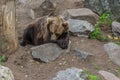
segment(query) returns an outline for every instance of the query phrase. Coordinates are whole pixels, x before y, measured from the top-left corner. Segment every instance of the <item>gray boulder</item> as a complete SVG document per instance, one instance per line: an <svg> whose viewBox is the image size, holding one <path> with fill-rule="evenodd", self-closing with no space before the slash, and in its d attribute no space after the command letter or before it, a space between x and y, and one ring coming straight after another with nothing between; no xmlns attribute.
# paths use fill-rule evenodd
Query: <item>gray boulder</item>
<svg viewBox="0 0 120 80"><path fill-rule="evenodd" d="M106 52L109 56L109 57L111 60L112 61L116 64L120 66L120 46L119 46L116 44L110 42L110 43L104 45L104 48Z"/></svg>
<svg viewBox="0 0 120 80"><path fill-rule="evenodd" d="M81 59L87 59L89 57L93 56L93 54L83 51L81 51L75 48L74 50L73 50L76 56Z"/></svg>
<svg viewBox="0 0 120 80"><path fill-rule="evenodd" d="M74 34L79 36L80 35L90 35L88 34L94 30L94 28L92 24L88 22L83 20L70 19L68 20L69 22L69 27L70 25L69 29L70 27L70 32L72 32Z"/></svg>
<svg viewBox="0 0 120 80"><path fill-rule="evenodd" d="M105 71L101 71L103 70L99 71L99 74L103 76L105 80L120 80L120 79L113 74L109 72Z"/></svg>
<svg viewBox="0 0 120 80"><path fill-rule="evenodd" d="M53 61L61 55L61 54L66 52L68 50L64 49L61 49L57 44L51 43L47 43L49 44L45 44L35 47L31 48L32 52L32 54L33 58L37 59L41 59L40 60L47 63L48 62L49 62Z"/></svg>
<svg viewBox="0 0 120 80"><path fill-rule="evenodd" d="M114 22L116 21L112 22L112 30L115 35L119 37L120 37L120 23L118 22Z"/></svg>
<svg viewBox="0 0 120 80"><path fill-rule="evenodd" d="M90 9L94 11L95 12L96 12L101 15L103 12L108 11L112 13L113 17L113 18L118 19L120 20L120 13L119 15L120 11L120 0L85 0L85 6Z"/></svg>
<svg viewBox="0 0 120 80"><path fill-rule="evenodd" d="M93 25L97 23L96 22L99 20L99 16L90 10L91 9L85 8L80 8L78 9L69 9L62 13L64 14L62 14L66 19L70 18L73 19L84 20L89 22L93 24Z"/></svg>
<svg viewBox="0 0 120 80"><path fill-rule="evenodd" d="M8 68L0 65L0 80L14 80L14 77L11 70Z"/></svg>
<svg viewBox="0 0 120 80"><path fill-rule="evenodd" d="M56 76L57 77L55 77L51 80L85 80L87 77L86 73L85 75L84 73L84 78L80 77L83 76L83 70L81 69L76 68L72 67L74 68L69 68L65 70L59 71ZM86 76L86 77L85 78L85 76Z"/></svg>

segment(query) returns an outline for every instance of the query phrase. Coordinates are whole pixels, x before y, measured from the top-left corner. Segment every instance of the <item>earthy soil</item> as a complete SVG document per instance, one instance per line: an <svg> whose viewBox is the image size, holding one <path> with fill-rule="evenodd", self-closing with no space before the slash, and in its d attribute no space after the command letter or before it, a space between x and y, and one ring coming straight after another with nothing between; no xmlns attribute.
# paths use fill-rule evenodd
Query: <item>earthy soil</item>
<svg viewBox="0 0 120 80"><path fill-rule="evenodd" d="M49 79L55 76L55 75L58 71L66 69L66 68L75 67L83 69L89 70L93 73L97 73L100 70L104 70L109 71L115 74L116 74L115 70L119 68L119 67L111 62L105 52L103 48L103 43L96 40L89 40L85 38L80 38L71 36L71 39L70 39L72 42L71 46L71 50L70 53L66 53L61 55L58 59L52 62L48 63L45 63L36 61L35 62L31 56L30 48L31 46L22 47L20 46L18 50L9 57L8 60L4 65L8 67L12 70L15 77L15 80L51 80ZM73 50L75 48L77 48L84 51L92 53L94 56L89 58L85 60L81 60L74 55ZM66 63L66 64L63 63L67 62Z"/></svg>
<svg viewBox="0 0 120 80"><path fill-rule="evenodd" d="M59 58L54 61L49 63L45 63L36 61L32 59L30 48L33 47L29 45L25 47L23 47L19 46L18 50L16 52L9 56L8 61L4 63L4 67L5 66L9 67L12 71L14 75L15 79L16 80L49 80L53 77L55 76L58 71L66 69L66 68L75 67L83 69L89 70L93 73L95 73L97 74L99 70L104 70L109 71L115 74L116 74L116 69L120 69L120 67L111 62L104 50L103 45L105 44L102 42L100 42L96 40L90 40L86 38L80 38L72 36L70 36L71 44L71 49L69 53L65 53L60 56ZM21 15L24 13L24 8L21 8L16 10L17 12L17 25L18 23L17 29L19 40L20 40L23 33L24 28L25 30L25 25L33 20L30 19L30 18L25 15ZM81 60L75 56L73 50L75 48L77 48L83 51L89 52L89 53L93 54L93 56L85 60ZM120 73L119 76L117 77L120 77Z"/></svg>

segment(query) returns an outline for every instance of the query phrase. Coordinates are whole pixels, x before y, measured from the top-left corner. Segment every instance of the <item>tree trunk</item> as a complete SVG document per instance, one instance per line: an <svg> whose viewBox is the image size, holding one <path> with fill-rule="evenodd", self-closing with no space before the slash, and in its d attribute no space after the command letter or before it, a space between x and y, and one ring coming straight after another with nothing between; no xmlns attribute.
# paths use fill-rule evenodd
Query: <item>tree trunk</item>
<svg viewBox="0 0 120 80"><path fill-rule="evenodd" d="M16 22L15 7L15 1L13 0L6 0L4 4L3 2L1 7L0 5L1 9L0 20L0 53L10 53L16 50L18 46L18 41L16 36L15 25L16 27L15 22Z"/></svg>

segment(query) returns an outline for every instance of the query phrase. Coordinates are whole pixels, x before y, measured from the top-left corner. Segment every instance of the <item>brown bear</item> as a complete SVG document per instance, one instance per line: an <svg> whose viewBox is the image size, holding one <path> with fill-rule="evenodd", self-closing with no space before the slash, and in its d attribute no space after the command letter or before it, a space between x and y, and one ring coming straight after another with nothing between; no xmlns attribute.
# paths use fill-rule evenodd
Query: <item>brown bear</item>
<svg viewBox="0 0 120 80"><path fill-rule="evenodd" d="M23 39L21 43L22 46L25 46L26 44L39 45L46 43L47 43L51 42L56 43L63 49L64 49L68 48L69 40L69 26L67 20L66 22L62 16L49 16L51 17L44 16L46 17L42 17L38 19L34 22L29 24L25 30L23 35Z"/></svg>

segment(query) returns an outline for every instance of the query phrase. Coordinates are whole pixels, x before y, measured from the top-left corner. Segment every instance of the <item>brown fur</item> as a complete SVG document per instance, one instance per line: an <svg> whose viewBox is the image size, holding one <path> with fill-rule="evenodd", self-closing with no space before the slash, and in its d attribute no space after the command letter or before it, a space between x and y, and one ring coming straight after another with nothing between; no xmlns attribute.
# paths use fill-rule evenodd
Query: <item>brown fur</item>
<svg viewBox="0 0 120 80"><path fill-rule="evenodd" d="M34 22L28 25L29 26L25 29L23 37L23 40L21 44L24 46L29 43L30 44L34 45L38 45L43 44L49 42L55 42L61 47L63 42L64 44L65 42L63 41L67 41L65 40L68 36L65 35L68 35L69 28L68 27L68 22L67 22L60 16L55 16L53 17L43 17L38 19ZM59 42L61 42L61 45L59 45ZM69 42L68 38L67 40L68 42ZM63 35L64 33L64 37ZM62 39L62 43L61 41ZM68 45L67 43L66 45Z"/></svg>

